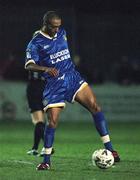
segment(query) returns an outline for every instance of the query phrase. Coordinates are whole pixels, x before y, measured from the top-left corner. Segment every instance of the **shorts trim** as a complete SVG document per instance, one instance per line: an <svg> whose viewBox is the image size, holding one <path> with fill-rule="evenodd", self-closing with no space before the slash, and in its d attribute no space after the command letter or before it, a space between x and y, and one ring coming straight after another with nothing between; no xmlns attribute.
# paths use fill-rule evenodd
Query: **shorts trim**
<svg viewBox="0 0 140 180"><path fill-rule="evenodd" d="M84 82L75 93L73 96L71 103L72 102L73 103L75 101L75 97L78 92L85 88L88 84L87 82Z"/></svg>
<svg viewBox="0 0 140 180"><path fill-rule="evenodd" d="M45 113L46 112L48 108L63 107L67 106L64 104L66 103L55 103L53 104L49 104L45 107L44 108Z"/></svg>
<svg viewBox="0 0 140 180"><path fill-rule="evenodd" d="M40 108L36 109L30 109L29 112L32 113L33 113L37 111L43 111L43 108Z"/></svg>

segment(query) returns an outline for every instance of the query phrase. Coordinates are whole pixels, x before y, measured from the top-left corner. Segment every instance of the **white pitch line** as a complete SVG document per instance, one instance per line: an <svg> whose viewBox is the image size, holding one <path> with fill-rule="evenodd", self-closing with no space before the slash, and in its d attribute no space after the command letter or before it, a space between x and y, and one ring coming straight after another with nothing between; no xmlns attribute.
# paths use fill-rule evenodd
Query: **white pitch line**
<svg viewBox="0 0 140 180"><path fill-rule="evenodd" d="M8 160L8 162L12 162L16 163L27 164L33 165L34 163L26 161L18 160Z"/></svg>

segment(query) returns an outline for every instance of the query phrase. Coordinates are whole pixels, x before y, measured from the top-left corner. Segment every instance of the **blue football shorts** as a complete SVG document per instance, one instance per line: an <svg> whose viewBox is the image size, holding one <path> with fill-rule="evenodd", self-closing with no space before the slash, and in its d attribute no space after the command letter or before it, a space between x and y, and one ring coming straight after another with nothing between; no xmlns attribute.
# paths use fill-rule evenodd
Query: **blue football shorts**
<svg viewBox="0 0 140 180"><path fill-rule="evenodd" d="M75 71L70 71L63 74L63 75L56 78L52 78L52 80L47 82L43 95L44 99L43 102L44 106L44 110L45 112L48 108L59 107L65 107L65 101L70 102L70 103L74 102L75 97L78 91L79 91L84 88L87 84L87 83L81 76L79 72Z"/></svg>

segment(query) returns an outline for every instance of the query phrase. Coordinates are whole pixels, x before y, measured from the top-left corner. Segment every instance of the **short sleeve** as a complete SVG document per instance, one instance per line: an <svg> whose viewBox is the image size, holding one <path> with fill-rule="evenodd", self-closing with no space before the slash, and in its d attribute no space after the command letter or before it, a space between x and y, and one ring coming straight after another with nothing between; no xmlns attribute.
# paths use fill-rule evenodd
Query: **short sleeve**
<svg viewBox="0 0 140 180"><path fill-rule="evenodd" d="M27 64L31 61L34 63L38 64L39 60L39 50L37 44L35 44L31 42L30 42L27 47L26 52L25 65Z"/></svg>

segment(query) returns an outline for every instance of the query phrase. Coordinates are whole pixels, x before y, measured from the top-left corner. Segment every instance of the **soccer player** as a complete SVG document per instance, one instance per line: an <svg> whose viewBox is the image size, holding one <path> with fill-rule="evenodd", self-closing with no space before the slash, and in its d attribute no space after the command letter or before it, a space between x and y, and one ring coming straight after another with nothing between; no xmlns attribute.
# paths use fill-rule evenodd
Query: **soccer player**
<svg viewBox="0 0 140 180"><path fill-rule="evenodd" d="M44 159L42 163L37 166L37 170L46 170L50 169L51 163L51 153L54 140L55 132L57 126L60 113L65 106L65 101L70 102L76 101L87 109L92 115L94 123L103 143L105 148L111 151L114 157L116 162L120 161L119 155L114 149L111 142L108 129L106 120L100 106L97 104L95 95L86 81L82 77L79 72L75 68L75 66L72 61L69 50L66 35L66 31L61 27L62 21L61 17L57 12L53 11L49 11L44 15L43 20L43 25L39 34L29 42L26 51L26 56L25 69L32 71L43 72L44 77L47 81L44 91L43 95L44 101L44 109L47 113L48 119L48 123L45 128L44 142L45 152Z"/></svg>

